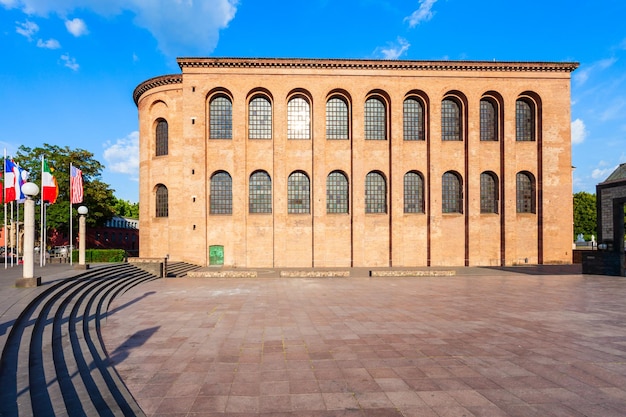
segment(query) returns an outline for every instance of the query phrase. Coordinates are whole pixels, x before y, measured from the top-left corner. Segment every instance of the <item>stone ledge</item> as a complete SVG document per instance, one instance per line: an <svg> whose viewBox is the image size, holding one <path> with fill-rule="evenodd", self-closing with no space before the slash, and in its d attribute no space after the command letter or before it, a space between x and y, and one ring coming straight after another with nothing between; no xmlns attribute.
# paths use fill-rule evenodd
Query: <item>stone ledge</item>
<svg viewBox="0 0 626 417"><path fill-rule="evenodd" d="M313 277L317 278L332 277L350 277L350 271L335 270L333 271L280 271L280 277Z"/></svg>
<svg viewBox="0 0 626 417"><path fill-rule="evenodd" d="M370 271L370 277L440 277L455 276L457 271L451 270L387 270L383 270L375 271L374 270Z"/></svg>
<svg viewBox="0 0 626 417"><path fill-rule="evenodd" d="M187 277L196 278L257 278L257 271L190 271L187 273Z"/></svg>
<svg viewBox="0 0 626 417"><path fill-rule="evenodd" d="M15 283L16 288L33 288L41 285L41 277L35 277L31 278L18 278Z"/></svg>

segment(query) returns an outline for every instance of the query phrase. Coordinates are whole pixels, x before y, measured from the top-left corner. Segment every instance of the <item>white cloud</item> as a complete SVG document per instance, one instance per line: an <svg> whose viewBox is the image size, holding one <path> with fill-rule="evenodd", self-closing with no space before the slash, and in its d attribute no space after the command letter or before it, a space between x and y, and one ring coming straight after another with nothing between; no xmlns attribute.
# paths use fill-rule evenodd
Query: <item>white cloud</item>
<svg viewBox="0 0 626 417"><path fill-rule="evenodd" d="M580 119L575 119L571 124L571 138L572 144L578 144L582 143L585 139L588 133L585 126L584 122Z"/></svg>
<svg viewBox="0 0 626 417"><path fill-rule="evenodd" d="M61 56L61 60L64 62L64 66L65 66L73 70L73 71L77 71L79 69L79 65L76 61L75 58L70 57L69 54L65 54Z"/></svg>
<svg viewBox="0 0 626 417"><path fill-rule="evenodd" d="M579 86L583 85L593 75L598 72L609 68L617 62L617 58L607 58L586 66L583 66L576 71L572 77L575 83Z"/></svg>
<svg viewBox="0 0 626 417"><path fill-rule="evenodd" d="M115 143L109 142L105 143L104 159L106 160L108 168L115 173L129 174L133 180L138 180L139 160L139 133L135 131L129 134L126 138L117 139Z"/></svg>
<svg viewBox="0 0 626 417"><path fill-rule="evenodd" d="M17 33L25 37L31 42L34 34L38 32L39 27L36 23L27 20L23 22L16 22L17 25L16 30Z"/></svg>
<svg viewBox="0 0 626 417"><path fill-rule="evenodd" d="M405 54L408 49L409 49L410 45L406 39L402 38L398 38L397 44L392 44L387 47L383 47L377 48L377 53L383 56L384 59L394 60Z"/></svg>
<svg viewBox="0 0 626 417"><path fill-rule="evenodd" d="M432 10L433 5L435 4L437 0L419 0L419 8L410 15L403 20L409 21L409 26L414 27L422 22L430 20L433 17L434 13Z"/></svg>
<svg viewBox="0 0 626 417"><path fill-rule="evenodd" d="M40 48L51 49L59 49L61 46L59 42L55 39L50 39L46 41L41 40L40 38L37 42L37 46Z"/></svg>
<svg viewBox="0 0 626 417"><path fill-rule="evenodd" d="M85 35L89 33L86 23L81 19L75 18L71 20L66 20L65 23L66 28L73 36L78 37Z"/></svg>
<svg viewBox="0 0 626 417"><path fill-rule="evenodd" d="M128 11L135 15L135 24L149 31L157 41L161 51L170 56L201 55L208 55L214 50L218 43L220 30L226 28L236 13L239 0L112 0L105 1L99 0L67 0L54 2L49 0L0 0L8 8L18 8L28 15L46 16L50 14L54 14L63 17L77 10L89 10L101 15L109 16ZM434 0L423 0L430 3Z"/></svg>

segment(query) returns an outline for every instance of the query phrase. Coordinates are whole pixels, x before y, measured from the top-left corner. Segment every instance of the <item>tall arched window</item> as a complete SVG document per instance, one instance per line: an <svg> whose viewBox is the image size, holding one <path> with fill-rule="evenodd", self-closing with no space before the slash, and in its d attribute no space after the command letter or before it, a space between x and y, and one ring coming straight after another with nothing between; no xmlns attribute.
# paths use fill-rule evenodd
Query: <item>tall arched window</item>
<svg viewBox="0 0 626 417"><path fill-rule="evenodd" d="M480 99L480 141L497 141L498 139L497 133L498 129L498 120L496 111L496 107L493 101L489 99Z"/></svg>
<svg viewBox="0 0 626 417"><path fill-rule="evenodd" d="M424 183L422 175L415 171L410 171L405 174L404 179L404 213L424 213Z"/></svg>
<svg viewBox="0 0 626 417"><path fill-rule="evenodd" d="M310 106L308 101L301 97L295 97L288 101L288 139L310 139Z"/></svg>
<svg viewBox="0 0 626 417"><path fill-rule="evenodd" d="M528 172L518 172L516 178L516 190L517 212L520 213L536 213L535 202L535 196L536 192L535 187L535 180L532 174Z"/></svg>
<svg viewBox="0 0 626 417"><path fill-rule="evenodd" d="M404 128L403 137L405 141L422 141L425 139L424 128L424 112L422 102L415 98L408 98L404 100L403 111L403 126Z"/></svg>
<svg viewBox="0 0 626 417"><path fill-rule="evenodd" d="M499 190L497 176L492 172L482 172L480 178L480 195L481 213L498 213Z"/></svg>
<svg viewBox="0 0 626 417"><path fill-rule="evenodd" d="M257 96L250 101L249 106L249 118L248 122L249 134L249 139L272 139L272 109L270 101L265 97L261 96Z"/></svg>
<svg viewBox="0 0 626 417"><path fill-rule="evenodd" d="M168 154L168 122L164 119L158 119L156 127L155 137L155 150L156 156L162 156Z"/></svg>
<svg viewBox="0 0 626 417"><path fill-rule="evenodd" d="M516 141L535 141L535 114L534 105L527 99L518 99L516 102Z"/></svg>
<svg viewBox="0 0 626 417"><path fill-rule="evenodd" d="M209 120L209 139L232 139L232 105L231 101L228 97L220 95L212 99L210 103Z"/></svg>
<svg viewBox="0 0 626 417"><path fill-rule="evenodd" d="M365 103L365 140L386 140L387 129L386 128L386 110L384 102L380 99L375 97L370 97Z"/></svg>
<svg viewBox="0 0 626 417"><path fill-rule="evenodd" d="M302 172L293 172L288 178L288 213L293 214L299 214L310 213L310 181L308 176Z"/></svg>
<svg viewBox="0 0 626 417"><path fill-rule="evenodd" d="M210 214L232 214L232 178L226 171L221 171L212 175L210 181Z"/></svg>
<svg viewBox="0 0 626 417"><path fill-rule="evenodd" d="M441 123L442 141L461 141L461 120L460 107L456 100L451 98L447 98L442 101L441 116Z"/></svg>
<svg viewBox="0 0 626 417"><path fill-rule="evenodd" d="M349 128L348 105L342 98L334 97L327 101L326 106L326 138L330 140L335 139L349 139Z"/></svg>
<svg viewBox="0 0 626 417"><path fill-rule="evenodd" d="M272 190L271 179L268 173L264 171L256 171L250 176L249 185L249 213L272 213Z"/></svg>
<svg viewBox="0 0 626 417"><path fill-rule="evenodd" d="M156 187L155 196L155 217L168 217L168 190L166 186L162 184L158 184Z"/></svg>
<svg viewBox="0 0 626 417"><path fill-rule="evenodd" d="M387 213L387 208L386 181L382 174L378 172L371 172L367 174L365 184L365 213Z"/></svg>
<svg viewBox="0 0 626 417"><path fill-rule="evenodd" d="M449 171L444 174L442 178L442 213L463 213L463 208L462 183L460 176L457 173Z"/></svg>
<svg viewBox="0 0 626 417"><path fill-rule="evenodd" d="M349 209L349 186L347 178L341 171L332 171L327 178L326 194L327 200L327 213L348 213Z"/></svg>

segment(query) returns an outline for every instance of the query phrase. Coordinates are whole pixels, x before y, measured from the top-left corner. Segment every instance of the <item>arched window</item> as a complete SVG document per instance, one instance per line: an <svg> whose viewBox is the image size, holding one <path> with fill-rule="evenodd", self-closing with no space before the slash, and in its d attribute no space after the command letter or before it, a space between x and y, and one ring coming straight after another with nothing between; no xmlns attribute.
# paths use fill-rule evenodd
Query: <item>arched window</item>
<svg viewBox="0 0 626 417"><path fill-rule="evenodd" d="M461 122L460 107L456 100L449 98L442 100L441 117L441 123L442 141L461 141Z"/></svg>
<svg viewBox="0 0 626 417"><path fill-rule="evenodd" d="M297 214L310 213L310 182L308 176L302 172L293 172L288 178L288 213L293 214Z"/></svg>
<svg viewBox="0 0 626 417"><path fill-rule="evenodd" d="M226 171L221 171L212 175L210 181L210 214L232 214L232 178Z"/></svg>
<svg viewBox="0 0 626 417"><path fill-rule="evenodd" d="M535 141L535 113L533 104L527 99L518 99L516 102L516 141Z"/></svg>
<svg viewBox="0 0 626 417"><path fill-rule="evenodd" d="M272 109L270 101L266 98L261 96L257 96L249 102L249 118L248 122L249 130L249 139L272 139Z"/></svg>
<svg viewBox="0 0 626 417"><path fill-rule="evenodd" d="M424 213L424 184L423 177L417 171L410 171L405 174L404 179L404 213Z"/></svg>
<svg viewBox="0 0 626 417"><path fill-rule="evenodd" d="M330 140L335 139L349 139L349 130L348 107L347 103L342 98L334 97L327 101L326 106L326 138Z"/></svg>
<svg viewBox="0 0 626 417"><path fill-rule="evenodd" d="M424 130L424 112L422 102L415 98L408 98L404 100L403 113L403 125L404 129L403 136L405 141L422 141L425 139Z"/></svg>
<svg viewBox="0 0 626 417"><path fill-rule="evenodd" d="M370 97L365 103L365 140L386 140L386 110L384 102L380 99L375 97Z"/></svg>
<svg viewBox="0 0 626 417"><path fill-rule="evenodd" d="M349 213L349 187L347 178L341 171L333 171L328 175L327 180L326 192L327 196L327 213Z"/></svg>
<svg viewBox="0 0 626 417"><path fill-rule="evenodd" d="M310 139L310 106L308 101L301 97L295 97L288 101L288 139Z"/></svg>
<svg viewBox="0 0 626 417"><path fill-rule="evenodd" d="M168 155L168 122L164 119L158 119L156 127L156 131L155 150L156 156Z"/></svg>
<svg viewBox="0 0 626 417"><path fill-rule="evenodd" d="M167 187L162 184L158 184L156 187L155 196L155 217L168 217L168 191Z"/></svg>
<svg viewBox="0 0 626 417"><path fill-rule="evenodd" d="M497 131L498 133L498 120L496 111L496 107L493 101L489 99L480 99L480 141L498 141Z"/></svg>
<svg viewBox="0 0 626 417"><path fill-rule="evenodd" d="M249 213L272 213L272 190L271 179L268 173L264 171L256 171L250 176L249 185Z"/></svg>
<svg viewBox="0 0 626 417"><path fill-rule="evenodd" d="M498 208L499 192L497 176L492 172L482 172L480 178L480 207L481 213L498 213Z"/></svg>
<svg viewBox="0 0 626 417"><path fill-rule="evenodd" d="M536 213L535 204L535 180L533 175L528 172L518 172L516 178L516 190L517 212L520 213Z"/></svg>
<svg viewBox="0 0 626 417"><path fill-rule="evenodd" d="M387 200L386 191L386 181L382 174L375 172L371 172L367 174L365 184L365 213L387 213L386 198Z"/></svg>
<svg viewBox="0 0 626 417"><path fill-rule="evenodd" d="M442 176L442 213L463 213L463 207L462 184L460 176L456 173L448 171Z"/></svg>
<svg viewBox="0 0 626 417"><path fill-rule="evenodd" d="M210 103L209 122L209 139L232 139L232 105L231 101L228 97L220 95L212 99Z"/></svg>

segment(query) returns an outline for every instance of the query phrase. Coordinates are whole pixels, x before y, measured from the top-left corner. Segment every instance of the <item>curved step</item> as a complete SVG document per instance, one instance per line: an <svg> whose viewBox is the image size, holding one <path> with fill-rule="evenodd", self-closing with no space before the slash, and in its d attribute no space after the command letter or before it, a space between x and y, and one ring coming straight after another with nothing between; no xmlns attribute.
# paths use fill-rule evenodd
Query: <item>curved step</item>
<svg viewBox="0 0 626 417"><path fill-rule="evenodd" d="M100 321L107 316L110 304L115 297L135 286L158 278L129 264L119 264L93 270L72 278L68 278L50 286L34 298L15 321L7 338L0 360L0 415L30 415L37 416L60 415L83 416L99 415L104 416L140 416L144 414L109 361L100 330Z"/></svg>

